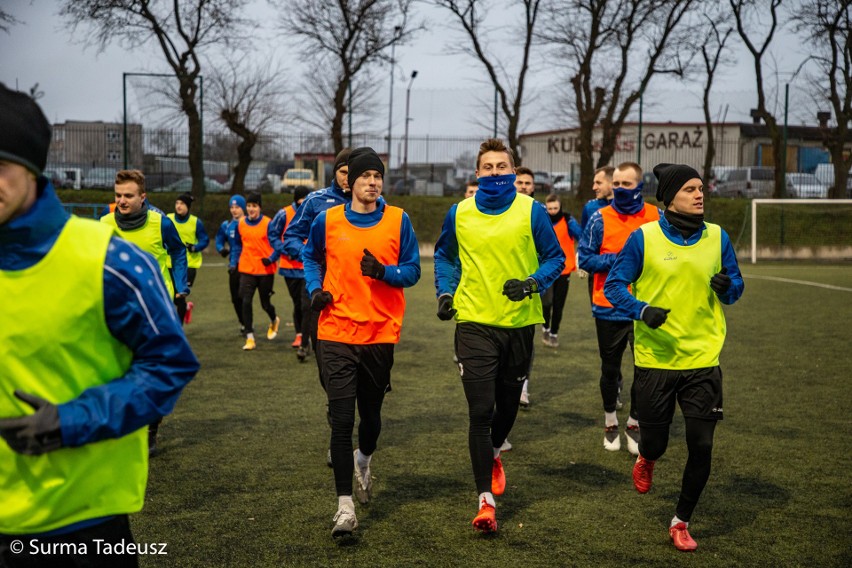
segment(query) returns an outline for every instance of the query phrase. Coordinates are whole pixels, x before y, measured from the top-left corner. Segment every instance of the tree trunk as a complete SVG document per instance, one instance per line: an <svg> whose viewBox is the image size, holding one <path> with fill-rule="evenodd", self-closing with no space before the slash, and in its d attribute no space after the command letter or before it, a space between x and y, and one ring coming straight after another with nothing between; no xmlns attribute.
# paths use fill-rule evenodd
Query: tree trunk
<svg viewBox="0 0 852 568"><path fill-rule="evenodd" d="M515 115L507 116L508 120L507 139L508 144L514 155L515 159L515 167L522 165L523 159L520 153L520 143L518 135L518 126L519 118L516 114Z"/></svg>
<svg viewBox="0 0 852 568"><path fill-rule="evenodd" d="M202 126L199 111L195 101L197 89L194 76L180 77L180 93L182 104L182 109L187 117L189 130L188 151L189 168L192 179L192 194L197 204L197 211L203 211L205 190L204 183Z"/></svg>
<svg viewBox="0 0 852 568"><path fill-rule="evenodd" d="M335 154L339 153L344 148L343 137L343 123L347 112L346 101L347 90L349 82L346 78L342 78L339 82L335 90L334 99L334 115L332 120L331 135Z"/></svg>
<svg viewBox="0 0 852 568"><path fill-rule="evenodd" d="M847 189L849 177L849 171L852 166L852 154L847 155L845 160L844 157L843 140L847 137L844 135L838 143L832 144L829 148L834 166L834 185L830 187L828 197L831 199L844 199L852 196L847 195Z"/></svg>
<svg viewBox="0 0 852 568"><path fill-rule="evenodd" d="M709 85L704 88L703 103L703 110L707 135L707 143L702 173L705 186L705 194L707 193L712 174L712 167L715 156L715 137L709 105L710 103L709 98L710 92ZM712 83L712 75L709 82Z"/></svg>
<svg viewBox="0 0 852 568"><path fill-rule="evenodd" d="M772 152L775 172L774 177L774 188L772 197L778 199L786 197L786 160L785 149L783 146L783 135L781 129L778 128L777 122L773 116L766 113L764 119L768 128L772 145Z"/></svg>
<svg viewBox="0 0 852 568"><path fill-rule="evenodd" d="M252 161L252 151L257 139L255 135L247 135L242 137L241 141L237 147L238 160L236 165L233 170L234 174L233 192L242 194L245 190L245 178L250 165ZM250 188L253 190L256 188Z"/></svg>
<svg viewBox="0 0 852 568"><path fill-rule="evenodd" d="M593 154L593 139L594 123L589 124L588 121L581 121L580 126L580 131L578 135L578 151L580 155L580 174L579 187L576 192L577 197L584 203L590 199L594 198L594 192L593 187L595 166Z"/></svg>

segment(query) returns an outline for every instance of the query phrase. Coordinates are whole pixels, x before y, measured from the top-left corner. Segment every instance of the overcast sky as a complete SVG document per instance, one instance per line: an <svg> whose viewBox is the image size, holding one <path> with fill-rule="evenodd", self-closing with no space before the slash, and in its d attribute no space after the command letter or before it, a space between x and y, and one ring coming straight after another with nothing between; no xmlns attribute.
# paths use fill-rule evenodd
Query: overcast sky
<svg viewBox="0 0 852 568"><path fill-rule="evenodd" d="M95 47L86 47L82 37L73 37L56 14L58 2L43 0L3 0L4 9L23 22L0 34L0 81L26 91L37 82L44 95L39 101L52 123L73 120L120 121L122 114L122 72L169 72L157 45L153 43L131 53L113 44L100 54ZM398 47L393 119L394 137L401 136L404 125L405 93L411 71L419 70L411 89L411 134L435 136L478 136L490 130L492 109L480 101L493 101L493 91L479 62L464 55L448 55L448 47L465 41L462 35L444 25L450 16L437 9L418 6L419 15L430 25L410 46ZM757 105L751 56L740 47L736 50L737 64L722 71L714 90L713 113L716 120L725 116L728 122L750 121L749 109ZM570 117L557 110L556 95L565 88L556 69L546 65L547 56L541 51L534 53L536 73L531 77L529 94L536 100L523 109L525 132L559 129L571 125ZM700 106L700 84L691 88L660 77L654 80L645 98L644 121L703 122ZM258 57L274 56L293 85L305 79L296 49L282 37L280 19L263 0L254 1L248 15L263 23L250 34L255 38ZM783 83L806 56L807 47L782 31L766 64L783 72L778 80L783 102ZM790 124L815 123L815 110L804 90L806 86L801 74L792 84ZM496 29L508 62L515 53L512 12L494 11L487 23ZM376 71L377 83L375 131L386 132L388 117L389 69ZM776 111L783 121L783 106Z"/></svg>

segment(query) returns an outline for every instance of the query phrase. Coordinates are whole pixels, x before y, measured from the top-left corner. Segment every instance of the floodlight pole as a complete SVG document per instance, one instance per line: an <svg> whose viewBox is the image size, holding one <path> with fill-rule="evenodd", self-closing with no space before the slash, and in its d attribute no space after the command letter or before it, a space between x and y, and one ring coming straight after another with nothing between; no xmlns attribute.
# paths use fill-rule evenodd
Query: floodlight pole
<svg viewBox="0 0 852 568"><path fill-rule="evenodd" d="M409 130L409 125L410 95L412 84L418 73L418 70L413 70L411 74L406 94L406 114L405 127L404 144L403 183L403 191L407 190L408 174L408 152Z"/></svg>

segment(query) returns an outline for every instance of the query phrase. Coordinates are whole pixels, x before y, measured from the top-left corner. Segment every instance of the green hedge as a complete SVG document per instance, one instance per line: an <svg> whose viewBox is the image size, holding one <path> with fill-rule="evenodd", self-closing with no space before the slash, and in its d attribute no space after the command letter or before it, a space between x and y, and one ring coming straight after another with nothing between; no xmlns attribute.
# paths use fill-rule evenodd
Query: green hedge
<svg viewBox="0 0 852 568"><path fill-rule="evenodd" d="M408 212L420 243L434 243L439 236L443 220L451 205L459 201L461 197L391 196L388 201ZM707 201L706 211L707 220L722 225L735 243L742 237L744 245L749 235L747 223L750 218L748 199L716 199ZM221 222L229 218L228 203L229 194L206 194L203 211L193 210L194 214L199 215L212 240L215 236L216 231ZM90 190L58 190L59 198L66 203L98 203L107 204L113 200L111 192ZM285 194L263 194L263 208L267 215L271 216L280 208L292 202L292 196ZM148 199L157 207L167 212L173 211L177 193L148 193ZM584 202L571 198L563 198L563 207L579 220Z"/></svg>

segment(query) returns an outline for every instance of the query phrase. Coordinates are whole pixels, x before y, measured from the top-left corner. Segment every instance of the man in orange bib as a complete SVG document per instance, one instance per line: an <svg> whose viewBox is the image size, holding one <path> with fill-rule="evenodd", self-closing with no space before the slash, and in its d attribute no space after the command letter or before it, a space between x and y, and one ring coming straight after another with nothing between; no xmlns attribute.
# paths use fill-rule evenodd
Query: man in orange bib
<svg viewBox="0 0 852 568"><path fill-rule="evenodd" d="M272 247L268 238L269 218L261 213L261 193L253 192L246 196L247 215L239 221L236 238L241 248L238 264L240 276L239 295L242 301L243 323L246 329L246 342L243 349L249 351L257 348L253 332L253 318L252 301L256 289L259 293L262 308L271 319L266 336L270 341L277 336L280 320L270 300L273 291L275 268L280 255Z"/></svg>
<svg viewBox="0 0 852 568"><path fill-rule="evenodd" d="M394 345L398 343L405 307L403 288L413 286L420 278L419 248L409 217L399 208L387 205L381 197L384 164L372 148L356 148L349 157L348 183L352 191L352 202L322 211L312 223L309 238L302 253L307 288L311 296L311 308L319 312L317 352L321 378L328 397L331 426L331 453L338 503L332 534L334 538L351 534L358 527L353 500L353 471L356 478L354 493L362 504L368 503L372 494L371 461L381 429L381 409L385 393L390 390L390 373L393 363ZM356 403L360 419L358 430L359 448L353 452L352 441Z"/></svg>

